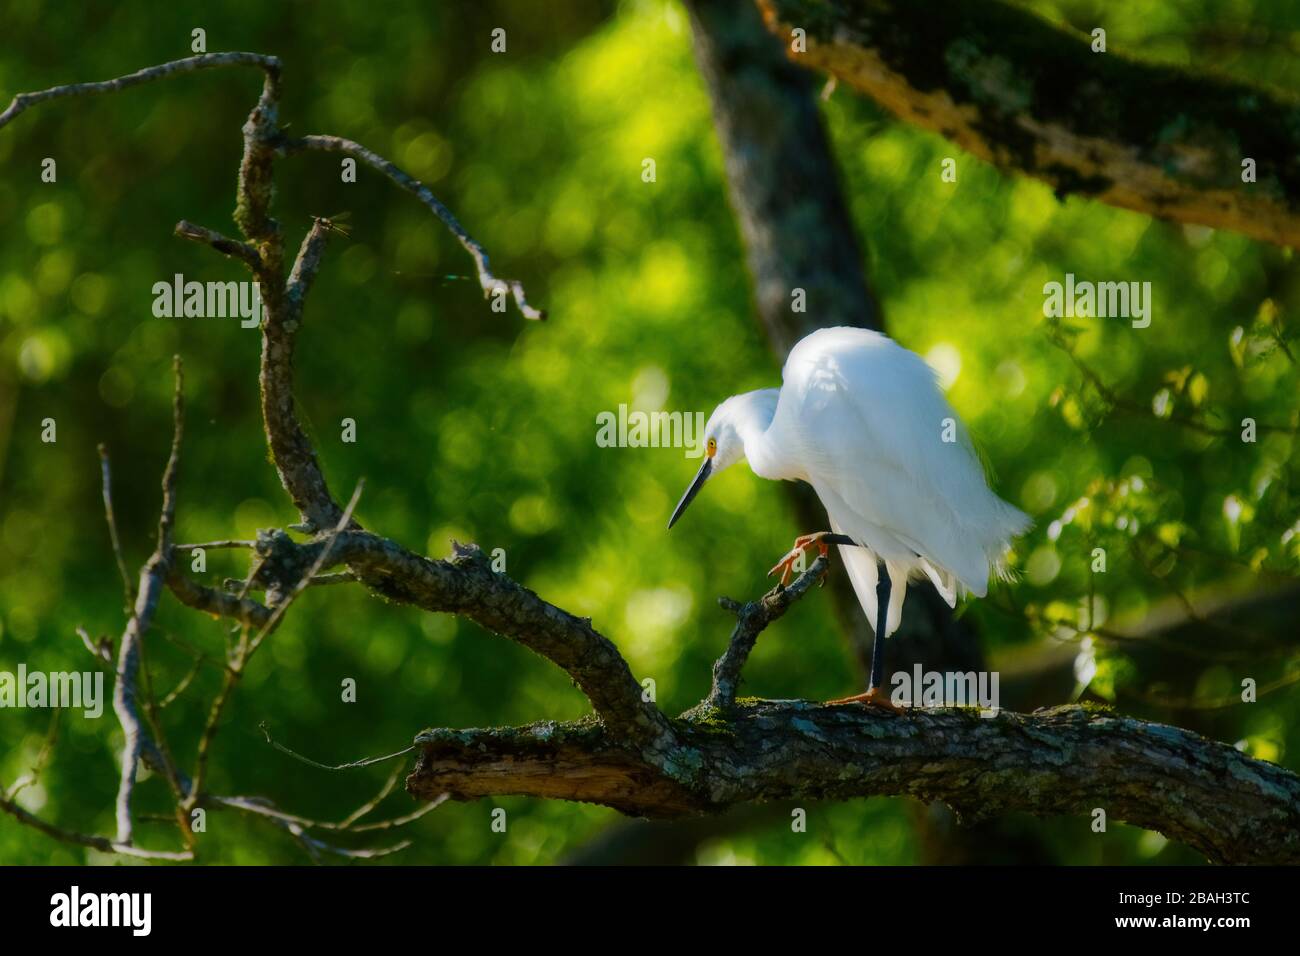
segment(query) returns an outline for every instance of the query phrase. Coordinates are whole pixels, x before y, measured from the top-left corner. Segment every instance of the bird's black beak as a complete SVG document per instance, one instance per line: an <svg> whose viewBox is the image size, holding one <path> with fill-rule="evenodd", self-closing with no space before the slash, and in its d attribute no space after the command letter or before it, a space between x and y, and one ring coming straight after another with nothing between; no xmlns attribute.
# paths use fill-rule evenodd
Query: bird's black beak
<svg viewBox="0 0 1300 956"><path fill-rule="evenodd" d="M711 474L713 460L709 457L705 457L699 470L688 488L677 505L668 523L668 530L674 525L700 490Z"/></svg>

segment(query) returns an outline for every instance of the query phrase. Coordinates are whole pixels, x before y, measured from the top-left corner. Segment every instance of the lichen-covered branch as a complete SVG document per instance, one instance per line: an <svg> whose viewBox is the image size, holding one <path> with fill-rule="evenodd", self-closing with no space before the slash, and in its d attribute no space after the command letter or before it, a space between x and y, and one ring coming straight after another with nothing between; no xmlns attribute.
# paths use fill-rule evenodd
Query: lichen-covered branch
<svg viewBox="0 0 1300 956"><path fill-rule="evenodd" d="M1090 39L1060 28L1003 0L910 2L906 0L757 0L771 30L784 40L793 61L826 72L871 97L902 120L944 136L971 153L1004 169L1046 181L1061 195L1075 193L1156 217L1226 229L1285 246L1300 247L1300 100L1204 72L1141 62L1114 51L1093 53ZM794 52L792 30L806 31L806 51ZM1245 161L1254 162L1254 181L1242 181Z"/></svg>
<svg viewBox="0 0 1300 956"><path fill-rule="evenodd" d="M253 599L226 591L198 584L172 567L166 579L166 584L173 594L182 604L211 615L229 618L241 624L258 628L265 627L272 615L271 610Z"/></svg>
<svg viewBox="0 0 1300 956"><path fill-rule="evenodd" d="M470 799L487 796L520 795L602 804L636 817L669 818L722 811L739 804L775 801L834 800L886 795L944 802L966 819L976 821L1012 812L1081 815L1080 827L1089 827L1094 810L1104 810L1108 820L1150 828L1192 846L1216 862L1300 863L1300 776L1188 731L1076 706L1019 714L1003 711L987 718L976 709L912 709L902 716L864 707L735 698L739 674L759 634L813 588L826 572L827 558L821 556L787 588L776 588L754 603L720 602L738 617L726 649L714 666L714 688L707 699L674 721L664 747L649 750L631 745L614 726L594 720L472 730L428 729L415 737L420 756L406 786L416 797Z"/></svg>
<svg viewBox="0 0 1300 956"><path fill-rule="evenodd" d="M293 388L293 365L297 336L303 320L306 294L318 267L330 234L320 221L316 221L304 238L289 280L272 298L264 298L265 312L259 380L264 428L273 461L283 484L309 531L323 531L336 525L343 511L330 492L313 447L298 419Z"/></svg>
<svg viewBox="0 0 1300 956"><path fill-rule="evenodd" d="M1072 706L1022 715L1003 711L990 719L968 710L915 710L902 717L854 706L829 706L801 701L749 701L729 711L701 707L675 722L680 744L673 767L659 768L626 751L600 726L583 722L481 730L428 730L415 738L422 752L406 786L419 797L450 793L455 800L494 795L522 795L597 803L637 816L668 817L719 811L748 801L835 800L887 795L942 801L971 821L1013 812L1078 815L1082 839L1091 834L1091 813L1100 807L1110 823L1122 821L1163 833L1222 863L1300 863L1300 777L1185 730Z"/></svg>
<svg viewBox="0 0 1300 956"><path fill-rule="evenodd" d="M224 255L238 258L256 273L262 268L261 258L256 248L246 243L231 239L214 230L182 220L175 227L174 231L177 236L206 244Z"/></svg>
<svg viewBox="0 0 1300 956"><path fill-rule="evenodd" d="M770 624L784 615L790 606L805 594L814 583L822 583L829 566L828 556L820 554L810 567L786 588L775 589L757 601L742 604L728 598L720 599L720 605L736 614L737 620L725 652L714 664L712 686L708 702L713 707L728 708L734 703L743 668L761 632Z"/></svg>
<svg viewBox="0 0 1300 956"><path fill-rule="evenodd" d="M674 746L670 722L645 694L615 645L593 627L589 619L579 618L547 602L501 573L495 572L479 547L455 545L453 557L439 562L409 552L393 542L365 531L347 531L339 535L333 557L349 566L361 582L387 598L433 611L459 614L540 654L567 672L590 701L613 735L637 746L663 752Z"/></svg>

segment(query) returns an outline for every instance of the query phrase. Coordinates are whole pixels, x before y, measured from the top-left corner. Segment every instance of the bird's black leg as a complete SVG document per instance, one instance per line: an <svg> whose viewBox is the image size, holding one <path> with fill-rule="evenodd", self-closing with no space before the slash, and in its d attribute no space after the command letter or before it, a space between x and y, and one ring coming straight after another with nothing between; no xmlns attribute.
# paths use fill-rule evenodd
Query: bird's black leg
<svg viewBox="0 0 1300 956"><path fill-rule="evenodd" d="M877 596L878 604L877 625L874 631L870 680L867 691L856 696L829 701L828 705L852 704L864 704L901 714L906 713L905 709L893 703L888 692L883 688L884 678L884 661L886 649L886 640L883 635L887 623L888 607L891 591L891 582L886 569L877 579Z"/></svg>
<svg viewBox="0 0 1300 956"><path fill-rule="evenodd" d="M877 624L874 631L870 682L868 691L874 691L882 687L884 672L885 642L882 634L886 626L891 589L891 580L886 570L881 567L877 585Z"/></svg>

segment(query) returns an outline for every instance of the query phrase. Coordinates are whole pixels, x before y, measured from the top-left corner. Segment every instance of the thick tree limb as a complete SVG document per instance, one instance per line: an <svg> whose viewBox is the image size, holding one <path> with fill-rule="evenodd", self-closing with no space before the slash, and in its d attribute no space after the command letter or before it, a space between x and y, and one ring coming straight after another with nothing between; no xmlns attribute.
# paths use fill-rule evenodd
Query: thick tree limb
<svg viewBox="0 0 1300 956"><path fill-rule="evenodd" d="M718 811L750 801L833 800L892 794L945 802L968 821L1019 811L1041 816L1106 811L1108 822L1122 821L1164 833L1223 863L1300 863L1300 778L1279 767L1247 757L1231 747L1176 728L1070 706L1025 715L1003 712L987 720L968 710L914 711L899 717L855 706L826 706L803 701L751 701L729 712L706 708L674 722L682 745L674 768L665 771L632 755L598 725L582 722L484 730L430 730L416 737L422 753L406 785L415 796L432 797L449 791L456 800L494 795L522 795L600 803L637 816L670 817Z"/></svg>
<svg viewBox="0 0 1300 956"><path fill-rule="evenodd" d="M789 54L796 63L827 72L864 93L907 122L938 133L1000 168L1044 180L1061 194L1076 193L1153 216L1230 230L1285 246L1300 247L1300 102L1244 83L1170 66L1142 63L1114 52L1092 53L1090 42L1001 0L936 0L921 5L903 0L758 0L771 29L789 45L795 27L807 31L807 52ZM1257 182L1243 183L1243 160L1255 160Z"/></svg>
<svg viewBox="0 0 1300 956"><path fill-rule="evenodd" d="M640 817L673 818L721 811L742 803L899 795L946 803L967 820L979 821L1017 810L1038 815L1107 813L1107 818L1157 830L1219 862L1300 863L1300 776L1188 731L1075 706L1022 715L1004 711L986 719L975 709L914 709L900 716L854 705L832 706L803 701L734 700L739 671L762 630L788 610L826 571L826 558L820 558L787 589L775 589L756 603L723 602L739 619L726 650L714 667L714 689L709 699L671 722L671 735L658 750L629 745L617 729L594 720L472 730L428 729L415 738L420 754L406 787L416 797L450 796L464 800L486 796L519 795L597 803Z"/></svg>
<svg viewBox="0 0 1300 956"><path fill-rule="evenodd" d="M362 582L387 598L433 611L457 613L489 630L512 639L556 664L571 676L614 735L651 751L664 752L674 747L671 726L653 702L644 699L643 690L615 645L592 627L590 619L579 618L547 602L503 574L493 571L483 552L476 545L455 545L452 559L438 562L412 553L386 539L362 530L340 533L333 555L352 569Z"/></svg>

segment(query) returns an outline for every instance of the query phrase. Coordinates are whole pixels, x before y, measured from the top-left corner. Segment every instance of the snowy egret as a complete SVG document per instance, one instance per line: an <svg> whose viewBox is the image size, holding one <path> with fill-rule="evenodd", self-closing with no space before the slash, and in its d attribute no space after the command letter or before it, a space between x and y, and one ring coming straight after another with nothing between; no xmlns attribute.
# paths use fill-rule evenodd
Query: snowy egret
<svg viewBox="0 0 1300 956"><path fill-rule="evenodd" d="M993 493L969 436L942 393L930 366L919 356L876 331L839 326L815 331L796 344L785 363L781 388L762 389L730 397L716 408L705 427L705 459L667 524L670 529L710 477L744 457L756 475L773 480L801 480L811 485L826 509L831 530L800 536L773 570L786 583L800 554L815 545L823 555L835 543L874 634L871 684L865 693L831 703L859 702L895 709L882 689L884 641L899 628L908 580L928 578L951 608L961 592L984 597L991 573L1005 576L1005 552L1012 539L1027 530L1029 517ZM878 607L887 607L883 629L878 626ZM879 581L878 562L884 562L887 580Z"/></svg>

